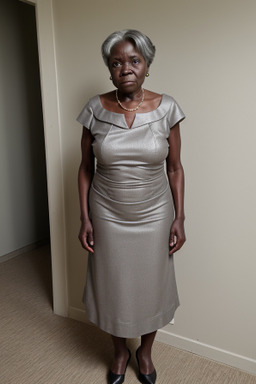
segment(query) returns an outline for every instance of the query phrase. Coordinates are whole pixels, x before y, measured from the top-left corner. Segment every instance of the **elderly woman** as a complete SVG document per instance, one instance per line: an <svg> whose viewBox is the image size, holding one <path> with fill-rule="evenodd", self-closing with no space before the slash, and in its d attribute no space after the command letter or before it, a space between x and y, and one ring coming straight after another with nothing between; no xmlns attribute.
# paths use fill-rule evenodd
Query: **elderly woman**
<svg viewBox="0 0 256 384"><path fill-rule="evenodd" d="M82 142L82 159L79 171L79 188L81 212L81 227L79 237L81 244L89 253L88 270L84 298L89 320L111 335L114 347L114 360L108 375L108 384L119 384L124 382L126 368L132 355L126 345L126 338L133 338L141 336L141 344L136 353L139 374L138 378L141 383L156 383L156 372L151 357L151 350L157 330L171 321L179 304L173 264L173 253L179 250L185 242L184 221L184 173L180 158L180 148L181 144L179 124L184 118L182 110L171 96L156 93L143 88L144 79L149 76L149 69L155 55L155 48L150 39L141 32L134 30L125 30L112 33L102 44L102 57L110 72L110 78L116 90L91 98L77 118L83 126ZM93 168L97 158L97 170Z"/></svg>

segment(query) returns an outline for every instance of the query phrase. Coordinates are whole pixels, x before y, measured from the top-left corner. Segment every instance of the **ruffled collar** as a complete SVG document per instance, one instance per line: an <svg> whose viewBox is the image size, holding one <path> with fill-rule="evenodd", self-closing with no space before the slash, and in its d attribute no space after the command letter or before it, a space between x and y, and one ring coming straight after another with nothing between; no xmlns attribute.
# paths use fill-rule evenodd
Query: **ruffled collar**
<svg viewBox="0 0 256 384"><path fill-rule="evenodd" d="M135 118L131 127L131 128L128 127L124 114L121 114L106 110L102 105L99 95L96 95L91 101L91 105L95 118L98 120L109 123L124 129L132 129L139 127L146 124L161 120L167 113L170 107L170 103L169 96L163 93L161 102L159 106L154 110L149 112L141 113L136 113Z"/></svg>

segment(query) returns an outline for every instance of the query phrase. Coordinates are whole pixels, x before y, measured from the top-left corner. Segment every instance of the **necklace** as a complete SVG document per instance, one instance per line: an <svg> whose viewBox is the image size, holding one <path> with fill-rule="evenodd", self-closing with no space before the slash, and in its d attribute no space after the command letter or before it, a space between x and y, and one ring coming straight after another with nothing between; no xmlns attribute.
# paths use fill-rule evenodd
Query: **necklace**
<svg viewBox="0 0 256 384"><path fill-rule="evenodd" d="M142 104L144 100L144 90L142 87L142 98L137 107L132 109L131 109L124 107L118 98L118 89L116 89L116 100L122 109L126 110L127 111L132 112L138 110Z"/></svg>

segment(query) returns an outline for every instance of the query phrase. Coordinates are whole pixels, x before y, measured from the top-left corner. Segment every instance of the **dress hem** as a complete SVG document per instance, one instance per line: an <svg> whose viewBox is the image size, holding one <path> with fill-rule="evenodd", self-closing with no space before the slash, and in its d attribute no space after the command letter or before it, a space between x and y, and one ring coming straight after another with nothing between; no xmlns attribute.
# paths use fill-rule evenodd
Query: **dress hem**
<svg viewBox="0 0 256 384"><path fill-rule="evenodd" d="M148 321L147 320L139 326L138 325L129 327L119 323L113 324L113 322L109 323L103 321L99 322L94 316L90 316L87 312L88 320L95 325L103 331L107 333L117 337L128 338L136 338L141 336L158 330L162 328L172 321L174 317L175 313L179 306L178 302L171 310L165 313L160 315L153 318ZM136 327L136 331L131 329ZM146 327L145 323L148 323Z"/></svg>

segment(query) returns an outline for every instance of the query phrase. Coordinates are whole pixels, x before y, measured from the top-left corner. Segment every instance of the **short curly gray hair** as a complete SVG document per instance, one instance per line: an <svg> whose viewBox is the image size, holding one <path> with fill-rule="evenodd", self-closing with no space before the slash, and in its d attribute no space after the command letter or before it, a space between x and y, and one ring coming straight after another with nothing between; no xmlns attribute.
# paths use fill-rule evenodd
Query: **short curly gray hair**
<svg viewBox="0 0 256 384"><path fill-rule="evenodd" d="M154 58L155 54L155 47L149 37L139 31L130 29L119 31L114 32L108 36L101 46L101 51L104 62L108 67L110 54L112 49L114 45L122 41L130 41L134 44L136 49L141 53L144 58L146 62L148 67L150 66Z"/></svg>

